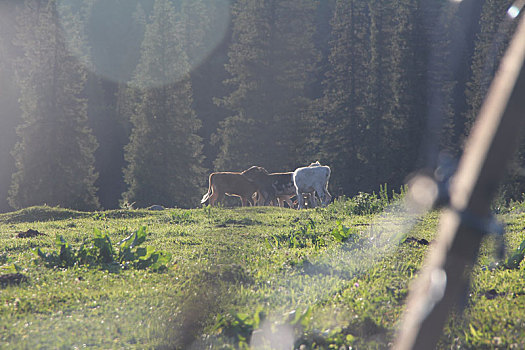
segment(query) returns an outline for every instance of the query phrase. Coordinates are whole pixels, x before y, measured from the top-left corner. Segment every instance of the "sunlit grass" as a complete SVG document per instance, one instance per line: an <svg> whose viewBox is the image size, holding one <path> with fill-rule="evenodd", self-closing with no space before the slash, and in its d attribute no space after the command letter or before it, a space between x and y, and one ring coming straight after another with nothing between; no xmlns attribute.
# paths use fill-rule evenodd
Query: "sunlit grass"
<svg viewBox="0 0 525 350"><path fill-rule="evenodd" d="M412 242L399 243L396 237L409 236L433 241L439 213L407 221L402 210L391 211L387 219L377 214L355 215L353 200L338 201L324 209L298 211L278 208L235 208L171 209L157 212L140 210L85 213L45 207L32 208L0 216L0 267L7 268L16 265L29 281L0 289L0 348L49 348L95 346L101 348L188 348L193 344L197 349L211 343L229 348L249 343L251 332L259 326L258 336L278 337L288 332L297 347L303 343L309 348L327 348L344 344L358 348L387 348L392 341L402 313L410 282L417 274L426 252L433 247ZM475 271L472 290L464 318L451 318L442 341L447 347L457 343L469 349L484 346L522 346L525 333L524 317L518 312L524 301L523 263L521 270L489 269L484 266L493 261L491 243L484 243ZM60 234L76 248L92 235L95 228L109 234L112 242L117 242L142 226L146 226L148 234L146 244L173 254L168 269L162 273L132 269L111 273L99 268L76 267L65 269L51 269L34 263L33 247L48 251L55 249L55 235ZM524 239L525 216L514 211L501 217L507 222L507 245L513 249ZM339 223L350 229L353 236L341 244L332 233ZM47 235L21 239L15 235L31 228ZM382 231L394 235L378 240ZM381 226L389 225L390 230L382 230Z"/></svg>

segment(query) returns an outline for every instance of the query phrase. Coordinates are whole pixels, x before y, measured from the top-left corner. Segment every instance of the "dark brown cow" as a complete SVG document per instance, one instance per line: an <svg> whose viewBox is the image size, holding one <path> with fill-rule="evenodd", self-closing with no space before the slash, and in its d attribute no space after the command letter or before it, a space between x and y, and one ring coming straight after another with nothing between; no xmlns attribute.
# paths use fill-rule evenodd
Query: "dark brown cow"
<svg viewBox="0 0 525 350"><path fill-rule="evenodd" d="M202 198L201 203L204 204L209 201L210 206L214 206L217 201L221 201L224 197L224 195L235 196L240 197L243 206L247 206L248 202L251 206L253 204L251 199L253 194L259 189L256 184L240 173L234 172L215 172L209 175L209 188L207 193Z"/></svg>
<svg viewBox="0 0 525 350"><path fill-rule="evenodd" d="M264 205L268 205L271 201L276 200L280 206L284 206L284 202L287 202L290 207L294 207L290 199L295 195L295 189L292 176L293 172L273 173L268 173L268 171L262 167L256 166L255 165L241 173L258 185L259 191L262 195L261 199Z"/></svg>

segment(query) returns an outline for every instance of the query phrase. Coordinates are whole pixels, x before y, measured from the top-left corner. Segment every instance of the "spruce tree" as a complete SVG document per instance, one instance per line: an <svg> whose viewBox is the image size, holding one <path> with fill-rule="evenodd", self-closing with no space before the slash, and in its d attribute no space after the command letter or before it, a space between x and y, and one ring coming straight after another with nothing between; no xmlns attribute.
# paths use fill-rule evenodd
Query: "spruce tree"
<svg viewBox="0 0 525 350"><path fill-rule="evenodd" d="M477 37L474 52L472 59L472 77L466 88L467 103L469 107L466 116L466 124L465 133L468 134L473 123L480 109L485 96L498 67L500 60L504 53L515 27L515 23L511 23L507 16L506 11L513 2L506 0L486 0L483 6L480 21L480 31Z"/></svg>
<svg viewBox="0 0 525 350"><path fill-rule="evenodd" d="M24 57L17 62L17 76L21 91L22 122L17 129L19 140L13 152L17 170L13 176L9 199L10 204L15 208L46 204L86 210L99 208L94 184L97 176L94 170L94 152L98 144L87 126L86 100L81 97L86 83L86 73L84 68L68 50L61 25L75 24L74 19L65 17L63 22L59 23L57 7L59 2L53 0L26 0L18 18L17 34L17 44L24 50ZM61 15L67 16L67 7ZM75 40L84 40L80 36ZM79 33L72 29L71 33Z"/></svg>
<svg viewBox="0 0 525 350"><path fill-rule="evenodd" d="M457 151L454 147L455 112L453 108L453 92L456 85L452 63L457 53L452 50L451 45L456 28L456 15L457 5L448 2L438 3L428 0L419 16L421 23L421 30L428 39L427 74L427 93L426 97L427 107L424 114L426 121L425 141L423 148L424 166L434 169L437 165L439 151L445 150L453 154Z"/></svg>
<svg viewBox="0 0 525 350"><path fill-rule="evenodd" d="M480 30L475 45L474 54L472 60L472 77L467 86L466 92L468 108L465 125L465 137L467 137L474 122L480 110L491 83L497 71L500 62L516 27L517 21L512 21L507 15L507 10L513 1L505 0L487 0L483 6L480 21ZM525 157L525 141L522 140L511 164L507 177L499 190L500 199L522 200L525 192L525 179L523 175L523 165Z"/></svg>
<svg viewBox="0 0 525 350"><path fill-rule="evenodd" d="M217 102L231 111L231 116L222 122L214 140L221 149L215 163L216 169L240 170L254 164L258 164L274 171L292 169L310 159L309 141L316 126L316 118L309 113L310 103L306 89L319 57L314 45L316 2L302 0L268 1L239 0L232 7L232 41L229 51L229 63L225 66L231 77L225 81L226 86L233 92Z"/></svg>
<svg viewBox="0 0 525 350"><path fill-rule="evenodd" d="M470 0L459 3L445 1L439 2L426 0L421 3L417 18L418 34L427 38L427 44L422 43L425 50L421 56L426 58L426 78L427 82L426 95L427 107L424 113L426 123L421 158L422 166L433 169L437 166L439 155L444 152L453 157L458 157L462 147L462 135L464 127L464 117L465 105L464 87L470 73L470 57L473 47L473 37L476 32L481 2Z"/></svg>
<svg viewBox="0 0 525 350"><path fill-rule="evenodd" d="M375 35L371 35L371 50L372 54L370 72L374 83L370 85L373 89L369 90L368 99L368 117L372 122L368 122L371 139L367 140L369 145L381 146L370 148L370 157L375 164L371 164L371 177L375 179L376 183L386 182L395 187L402 185L406 175L413 169L419 146L418 132L421 127L421 116L422 106L418 103L422 84L419 80L419 75L422 67L418 65L416 58L420 43L416 44L414 23L417 4L415 0L404 0L377 3L369 2L372 26L378 28ZM382 174L381 178L374 174Z"/></svg>
<svg viewBox="0 0 525 350"><path fill-rule="evenodd" d="M0 148L0 212L4 212L12 209L7 201L8 193L10 187L12 175L15 170L15 164L13 158L10 153L17 141L16 132L16 127L20 120L21 112L18 103L20 96L13 69L13 63L18 54L18 50L12 45L11 39L15 34L15 24L17 0L0 1L0 33L4 34L0 36L0 107Z"/></svg>
<svg viewBox="0 0 525 350"><path fill-rule="evenodd" d="M218 149L210 143L211 135L217 130L219 123L227 117L227 111L215 105L213 101L214 97L227 94L222 83L228 77L225 68L228 58L227 54L230 34L230 2L226 0L183 0L181 4L181 13L187 19L183 21L185 46L191 68L190 74L193 92L193 108L202 122L202 126L198 133L203 138L203 152L206 156L203 162L203 166L208 169L213 169L213 160L217 157Z"/></svg>
<svg viewBox="0 0 525 350"><path fill-rule="evenodd" d="M201 185L204 179L201 150L201 139L196 133L201 125L192 108L192 89L189 74L188 58L186 54L180 25L181 21L172 1L167 0L156 0L152 13L147 24L139 62L131 86L136 103L131 118L133 128L125 156L128 163L125 173L125 180L129 188L123 195L123 199L140 207L156 204L168 206L194 207L201 195Z"/></svg>
<svg viewBox="0 0 525 350"><path fill-rule="evenodd" d="M370 59L368 42L370 26L367 5L361 1L355 1L337 0L331 22L331 38L329 42L328 67L324 84L324 95L320 102L320 107L323 121L321 142L319 154L322 159L326 159L333 169L331 179L332 186L337 192L354 193L358 191L363 184L363 173L359 170L367 160L363 158L366 145L363 144L367 120L364 111L368 80L368 66Z"/></svg>
<svg viewBox="0 0 525 350"><path fill-rule="evenodd" d="M417 52L421 43L415 35L417 28L413 25L416 15L417 5L414 0L400 1L371 1L367 3L360 1L337 1L332 22L332 34L330 43L329 68L326 75L324 96L322 102L324 140L321 145L320 153L329 159L334 168L332 184L336 191L351 194L361 191L373 191L386 182L394 186L401 185L416 157L419 144L418 133L421 127L422 93L421 62L417 60Z"/></svg>
<svg viewBox="0 0 525 350"><path fill-rule="evenodd" d="M100 146L95 153L95 166L99 176L96 183L101 206L106 209L118 208L122 193L126 190L123 175L123 169L126 165L124 158L124 147L129 141L129 121L122 112L128 107L118 98L124 93L126 84L132 77L140 56L140 46L145 32L145 11L143 6L152 7L151 0L128 0L124 2L117 0L83 0L77 11L84 14L82 22L86 35L89 54L85 61L89 63L90 70L85 94L88 100L88 119Z"/></svg>

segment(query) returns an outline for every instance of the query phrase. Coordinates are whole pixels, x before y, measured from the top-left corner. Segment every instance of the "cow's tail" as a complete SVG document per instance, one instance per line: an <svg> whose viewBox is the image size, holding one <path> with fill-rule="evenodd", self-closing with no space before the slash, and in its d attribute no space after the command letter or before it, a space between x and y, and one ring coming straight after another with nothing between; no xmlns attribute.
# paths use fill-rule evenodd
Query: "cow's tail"
<svg viewBox="0 0 525 350"><path fill-rule="evenodd" d="M209 188L207 193L205 194L204 195L201 200L201 204L205 204L209 199L212 193L212 174L210 174L209 181Z"/></svg>

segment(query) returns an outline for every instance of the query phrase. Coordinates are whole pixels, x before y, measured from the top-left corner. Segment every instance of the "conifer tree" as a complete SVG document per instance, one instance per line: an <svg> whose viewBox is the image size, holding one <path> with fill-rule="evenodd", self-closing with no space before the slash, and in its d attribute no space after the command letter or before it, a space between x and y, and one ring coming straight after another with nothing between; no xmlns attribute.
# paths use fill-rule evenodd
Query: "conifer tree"
<svg viewBox="0 0 525 350"><path fill-rule="evenodd" d="M452 63L458 53L452 51L451 44L457 27L456 20L457 4L447 3L434 3L428 0L424 13L419 14L424 22L422 28L429 40L428 51L429 49L427 68L427 108L425 115L428 125L425 135L427 143L424 150L428 167L435 167L440 150L445 150L453 154L457 152L454 132L455 126L455 112L453 108L453 91L456 85Z"/></svg>
<svg viewBox="0 0 525 350"><path fill-rule="evenodd" d="M290 169L311 159L308 151L311 130L315 129L316 121L309 111L310 101L306 93L306 88L319 57L313 43L315 31L314 23L317 3L305 0L269 1L239 0L232 7L232 41L229 51L229 62L226 67L231 77L225 82L232 92L217 102L231 111L232 115L222 122L215 139L220 151L215 162L216 169L240 170L256 163L273 171Z"/></svg>
<svg viewBox="0 0 525 350"><path fill-rule="evenodd" d="M191 68L190 74L193 92L193 107L198 117L203 123L198 133L203 138L203 152L206 156L202 164L208 169L213 169L213 161L216 157L218 151L216 147L210 143L211 136L217 129L220 121L224 120L227 116L226 110L215 105L213 99L217 96L226 95L223 82L227 77L227 73L224 67L228 59L227 52L229 44L230 30L230 0L182 0L181 5L181 15L184 16L183 27L185 42L185 46Z"/></svg>
<svg viewBox="0 0 525 350"><path fill-rule="evenodd" d="M478 113L503 54L515 27L506 16L506 11L512 2L507 0L486 0L483 6L480 21L480 31L476 41L472 63L472 77L470 81L467 85L467 90L466 94L469 107L466 117L466 126L465 131L467 135Z"/></svg>
<svg viewBox="0 0 525 350"><path fill-rule="evenodd" d="M192 89L189 74L188 58L186 54L180 26L181 21L172 2L168 0L156 0L146 30L141 52L141 57L131 84L136 102L131 119L133 127L129 143L126 147L126 158L128 165L125 171L125 180L129 188L123 195L123 199L130 203L134 202L140 207L156 204L170 206L191 207L198 203L198 197L202 195L200 186L204 179L202 166L201 139L196 133L200 125L192 108Z"/></svg>
<svg viewBox="0 0 525 350"><path fill-rule="evenodd" d="M13 158L10 153L17 141L16 133L15 131L20 119L21 112L18 103L20 96L19 88L16 83L15 76L13 69L13 64L18 51L12 44L11 38L15 35L16 31L15 26L15 12L18 1L14 0L0 2L0 40L0 125L0 212L4 212L12 209L7 201L8 193L10 187L12 174L15 170L15 166Z"/></svg>
<svg viewBox="0 0 525 350"><path fill-rule="evenodd" d="M367 105L370 135L371 139L365 141L370 147L369 158L374 160L370 162L371 178L375 178L376 183L385 182L396 187L402 184L407 173L413 169L419 146L416 130L420 130L422 109L417 98L420 94L422 84L418 77L421 68L416 59L416 51L421 49L420 42L416 44L414 23L415 19L416 0L403 0L401 1L369 2L372 27L371 36L371 63L370 72L373 82L370 86ZM383 173L382 178L373 175Z"/></svg>
<svg viewBox="0 0 525 350"><path fill-rule="evenodd" d="M24 51L24 57L17 63L17 76L21 91L22 122L17 129L19 140L13 152L17 169L13 177L9 199L10 205L16 208L42 204L55 205L84 210L96 209L99 205L95 194L96 190L94 185L97 175L94 170L94 153L97 143L87 125L86 100L81 97L86 81L86 73L84 68L72 54L68 51L61 26L78 23L70 17L59 23L57 8L59 2L52 0L26 0L19 16L17 42ZM61 15L68 16L66 7ZM72 29L71 33L80 33ZM79 41L84 39L78 36Z"/></svg>
<svg viewBox="0 0 525 350"><path fill-rule="evenodd" d="M138 62L140 54L140 45L143 38L145 27L145 11L143 6L152 7L151 0L128 0L124 2L117 0L83 0L75 10L84 15L81 17L83 28L86 32L88 56L84 59L88 63L90 68L85 95L88 100L88 121L100 146L95 153L95 166L99 176L96 183L98 190L98 195L101 206L106 209L118 208L122 193L126 190L123 175L123 169L126 165L124 158L124 147L129 141L129 113L122 113L128 107L124 104L120 103L119 96L124 93L126 84L131 79Z"/></svg>
<svg viewBox="0 0 525 350"><path fill-rule="evenodd" d="M323 102L324 140L321 146L321 154L329 158L334 167L332 183L336 190L351 194L361 191L375 191L380 184L387 182L392 185L400 185L412 164L418 149L418 133L421 123L422 100L420 91L422 83L420 76L421 63L416 59L421 42L416 40L414 23L417 7L414 0L400 1L372 1L365 3L358 1L337 1L332 22L332 38L330 42L329 68L326 76Z"/></svg>
<svg viewBox="0 0 525 350"><path fill-rule="evenodd" d="M483 6L480 21L480 31L476 41L472 63L472 77L468 84L466 93L468 108L466 115L465 132L467 136L478 114L500 62L515 29L517 21L512 21L507 15L507 10L513 1L505 0L486 0ZM523 165L525 157L525 141L522 140L511 164L506 180L500 188L500 198L507 200L511 198L515 200L522 200L525 192L525 179L523 175Z"/></svg>
<svg viewBox="0 0 525 350"><path fill-rule="evenodd" d="M321 101L322 119L322 131L323 135L319 153L320 157L326 160L333 168L331 179L332 186L346 193L352 193L357 192L363 180L363 174L358 171L365 161L363 157L366 145L363 144L367 120L364 111L368 80L368 66L370 59L368 42L370 26L367 5L361 1L355 1L337 0L335 6L331 26L331 39L329 43L328 68L324 85L324 96Z"/></svg>

